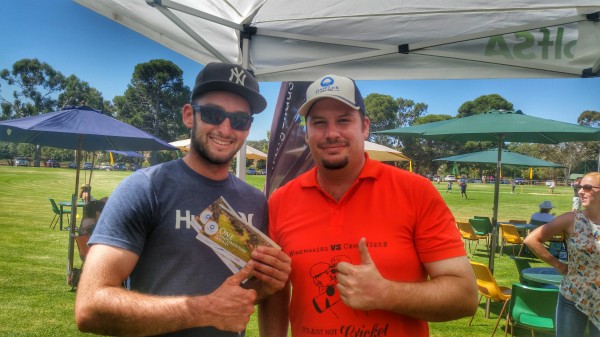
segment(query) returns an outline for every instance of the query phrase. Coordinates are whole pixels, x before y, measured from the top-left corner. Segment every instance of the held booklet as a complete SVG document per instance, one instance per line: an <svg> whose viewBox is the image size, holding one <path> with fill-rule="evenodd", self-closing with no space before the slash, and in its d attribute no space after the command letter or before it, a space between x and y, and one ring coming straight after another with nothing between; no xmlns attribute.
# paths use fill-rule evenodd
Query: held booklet
<svg viewBox="0 0 600 337"><path fill-rule="evenodd" d="M200 213L194 216L192 220L192 226L198 233L196 238L210 247L217 253L231 270L235 272L245 265L251 258L251 252L258 246L268 246L280 248L276 243L258 229L243 220L227 202L223 197L220 197ZM232 266L229 261L236 265Z"/></svg>

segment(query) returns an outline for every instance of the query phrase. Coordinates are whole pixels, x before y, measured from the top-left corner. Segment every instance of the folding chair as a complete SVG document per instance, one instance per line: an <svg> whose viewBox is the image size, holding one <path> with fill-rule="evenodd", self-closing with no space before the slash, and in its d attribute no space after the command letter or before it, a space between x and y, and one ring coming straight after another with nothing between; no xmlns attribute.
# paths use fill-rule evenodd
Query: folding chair
<svg viewBox="0 0 600 337"><path fill-rule="evenodd" d="M485 264L469 261L474 271L476 278L479 293L481 294L479 301L485 296L486 297L493 301L503 304L491 336L493 337L497 329L500 320L511 297L511 288L499 286L489 268ZM471 325L475 315L474 314L469 323L469 327Z"/></svg>
<svg viewBox="0 0 600 337"><path fill-rule="evenodd" d="M502 231L502 244L500 254L501 256L503 253L503 249L506 243L512 244L513 254L514 256L514 245L521 245L520 249L517 256L520 256L524 246L524 241L521 237L519 232L513 224L500 224Z"/></svg>
<svg viewBox="0 0 600 337"><path fill-rule="evenodd" d="M61 214L60 209L53 198L49 198L54 214L54 217L49 227L50 228L54 229L62 214L67 214L67 218L69 221L69 214L71 214L71 210L63 210ZM62 227L59 229L62 230Z"/></svg>
<svg viewBox="0 0 600 337"><path fill-rule="evenodd" d="M469 219L469 223L475 231L476 234L481 236L485 236L486 238L486 245L489 251L490 243L490 238L492 230L491 222L489 219L479 218L471 218L473 219Z"/></svg>
<svg viewBox="0 0 600 337"><path fill-rule="evenodd" d="M530 287L522 284L514 283L512 287L510 304L508 309L505 330L506 337L509 324L511 328L511 336L514 336L514 326L519 326L530 329L533 337L534 335L533 331L538 330L546 332L555 332L555 315L559 289L549 289Z"/></svg>
<svg viewBox="0 0 600 337"><path fill-rule="evenodd" d="M467 222L457 222L457 226L466 246L468 240L468 245L470 253L472 254L473 250L471 247L471 242L475 240L475 252L477 249L477 245L481 239L487 240L487 236L480 235L476 234L472 226Z"/></svg>

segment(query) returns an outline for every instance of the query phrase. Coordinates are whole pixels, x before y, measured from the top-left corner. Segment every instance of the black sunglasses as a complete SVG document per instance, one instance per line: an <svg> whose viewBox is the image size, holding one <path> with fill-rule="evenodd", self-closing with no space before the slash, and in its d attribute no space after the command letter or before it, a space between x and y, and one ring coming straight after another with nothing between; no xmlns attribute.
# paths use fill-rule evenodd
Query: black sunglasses
<svg viewBox="0 0 600 337"><path fill-rule="evenodd" d="M231 127L236 130L241 131L245 131L249 129L253 121L253 117L246 113L240 112L235 112L229 113L218 107L205 105L205 106L196 105L192 104L194 112L199 112L202 121L209 124L214 125L219 125L227 118L229 118Z"/></svg>
<svg viewBox="0 0 600 337"><path fill-rule="evenodd" d="M592 191L593 188L600 188L600 187L591 185L589 184L585 184L587 185L574 185L574 188L577 190L582 189L586 192L588 192Z"/></svg>

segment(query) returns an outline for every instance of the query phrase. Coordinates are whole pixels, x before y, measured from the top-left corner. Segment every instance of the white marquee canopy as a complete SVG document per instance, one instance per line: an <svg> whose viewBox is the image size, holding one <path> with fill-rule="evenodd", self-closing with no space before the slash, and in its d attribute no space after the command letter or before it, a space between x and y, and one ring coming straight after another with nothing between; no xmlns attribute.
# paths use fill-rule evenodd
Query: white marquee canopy
<svg viewBox="0 0 600 337"><path fill-rule="evenodd" d="M286 81L313 80L325 73L333 73L363 80L408 79L533 78L598 76L600 67L600 0L570 1L563 0L525 1L429 0L386 1L382 0L359 1L219 0L74 0L79 3L179 53L204 64L213 61L238 63L253 70L260 81Z"/></svg>

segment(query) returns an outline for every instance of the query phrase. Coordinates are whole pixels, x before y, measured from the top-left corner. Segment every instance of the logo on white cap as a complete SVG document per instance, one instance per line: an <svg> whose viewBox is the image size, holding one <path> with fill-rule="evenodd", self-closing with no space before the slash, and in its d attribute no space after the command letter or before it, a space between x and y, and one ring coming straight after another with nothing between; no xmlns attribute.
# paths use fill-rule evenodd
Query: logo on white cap
<svg viewBox="0 0 600 337"><path fill-rule="evenodd" d="M337 85L333 85L335 84L335 80L331 77L330 76L326 76L321 80L320 84L320 88L316 88L314 95L318 95L324 92L340 92L341 88Z"/></svg>

